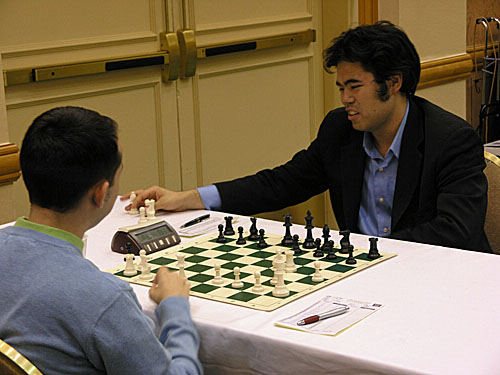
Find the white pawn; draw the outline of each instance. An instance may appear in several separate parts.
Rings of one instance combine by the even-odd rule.
[[[130,204],[131,204],[135,201],[136,197],[135,191],[134,193],[132,190],[130,197]],[[137,208],[132,208],[127,212],[130,214],[138,214],[139,212]]]
[[[141,259],[140,264],[141,275],[138,277],[142,280],[147,281],[154,279],[154,274],[151,273],[151,268],[147,263],[150,258],[146,255],[146,252],[143,248],[139,253]]]
[[[275,250],[275,256],[272,261],[272,265],[271,269],[272,271],[276,271],[276,262],[280,260],[281,258],[281,249],[277,248]]]
[[[183,264],[182,263],[179,267],[179,276],[184,279],[186,279],[184,268],[186,266]]]
[[[221,265],[218,263],[216,263],[214,267],[215,271],[215,276],[213,280],[212,278],[212,284],[217,285],[223,284],[224,281],[222,277],[221,276]]]
[[[138,223],[143,223],[147,222],[146,214],[146,210],[145,207],[140,207],[139,211],[140,213],[140,217]]]
[[[272,295],[276,297],[285,297],[289,295],[290,293],[284,281],[284,276],[285,272],[284,269],[285,265],[285,261],[282,259],[276,263],[277,269],[275,273],[276,276],[277,274],[277,282],[275,287],[272,292]]]
[[[293,257],[294,253],[294,251],[292,250],[286,250],[285,253],[286,259],[285,268],[285,272],[287,273],[291,273],[296,271],[297,269],[296,265],[295,265]]]
[[[252,288],[252,292],[260,293],[260,292],[264,291],[264,287],[262,285],[260,281],[261,276],[260,271],[255,271],[254,274],[255,281],[255,285]]]
[[[137,270],[134,261],[134,254],[126,254],[125,257],[126,263],[124,271],[124,276],[133,276],[137,274]]]
[[[320,263],[318,260],[314,262],[315,272],[313,276],[312,277],[312,281],[315,282],[322,282],[324,279],[320,272]]]
[[[244,285],[242,281],[240,279],[240,269],[239,267],[235,267],[233,271],[234,273],[235,278],[231,285],[234,288],[242,288]]]
[[[180,253],[176,253],[177,261],[177,267],[183,266],[184,268],[185,264],[185,260],[184,262],[185,256],[185,254]]]

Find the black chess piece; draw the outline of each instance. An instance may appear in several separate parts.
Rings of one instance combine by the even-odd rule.
[[[223,234],[224,226],[223,224],[219,224],[218,227],[219,235],[217,239],[216,240],[217,243],[226,243],[227,240],[226,239]]]
[[[132,244],[131,242],[127,242],[125,247],[126,249],[126,253],[128,254],[132,253]]]
[[[370,238],[369,239],[370,243],[370,247],[368,255],[368,258],[372,259],[376,259],[380,257],[381,256],[378,250],[377,245],[378,238],[374,237]]]
[[[313,255],[315,257],[323,257],[324,255],[324,254],[321,248],[321,239],[319,238],[318,237],[315,241],[316,250]]]
[[[264,229],[260,229],[259,232],[259,241],[257,245],[260,248],[266,248],[268,245],[265,240],[264,235],[265,235],[265,231]]]
[[[330,237],[330,230],[328,224],[325,224],[323,228],[323,233],[322,238],[323,236],[323,241],[322,250],[326,252],[327,250],[328,252],[328,240]]]
[[[235,232],[232,225],[233,216],[228,216],[223,219],[225,219],[226,227],[225,225],[224,235],[234,235],[235,233]]]
[[[249,240],[254,241],[258,240],[259,238],[259,236],[257,226],[256,224],[257,218],[253,217],[250,218],[252,224],[249,230],[250,234],[248,238]]]
[[[353,255],[354,247],[353,245],[349,245],[348,250],[349,255],[347,259],[346,260],[346,264],[356,264],[357,262]]]
[[[344,254],[348,254],[349,252],[350,239],[349,241],[350,231],[348,230],[343,230],[338,233],[344,237],[340,240],[341,249],[340,247],[339,253]]]
[[[296,233],[294,236],[293,234],[293,245],[292,250],[294,250],[294,255],[298,255],[302,254],[302,250],[300,249],[299,242],[299,237]]]
[[[243,228],[244,227],[240,226],[238,228],[239,237],[236,242],[236,244],[241,245],[247,244],[246,243],[246,241],[243,236]]]
[[[336,254],[335,253],[334,242],[333,240],[329,240],[328,247],[328,254],[326,257],[326,259],[331,260],[333,260],[337,258]]]
[[[290,228],[292,225],[291,220],[292,216],[290,214],[286,214],[285,216],[284,214],[285,221],[283,225],[286,229],[285,230],[285,234],[281,242],[282,246],[289,246],[293,245],[293,238],[291,234]]]
[[[316,247],[315,244],[312,232],[313,227],[312,223],[314,218],[311,216],[311,212],[307,210],[307,215],[305,218],[306,224],[305,229],[307,230],[306,237],[302,246],[305,249],[312,249]]]

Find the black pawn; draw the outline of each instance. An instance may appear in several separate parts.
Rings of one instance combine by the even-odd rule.
[[[305,218],[306,224],[305,229],[307,230],[306,237],[302,246],[305,249],[312,249],[316,247],[315,244],[312,232],[313,227],[312,222],[314,218],[311,216],[311,212],[307,210],[307,215]]]
[[[293,245],[292,250],[294,250],[294,255],[298,255],[302,254],[302,250],[300,249],[299,242],[299,237],[296,233],[294,236],[293,234]]]
[[[349,253],[350,239],[349,241],[350,231],[348,230],[338,232],[344,237],[340,240],[341,249],[340,247],[339,253],[343,254],[347,254]]]
[[[346,260],[346,264],[356,264],[357,262],[353,255],[354,247],[353,245],[349,245],[348,251],[349,255],[347,259]]]
[[[219,224],[218,226],[219,234],[218,238],[216,240],[217,243],[226,243],[227,240],[226,239],[223,234],[224,227],[223,224]]]
[[[257,246],[260,248],[266,248],[268,245],[265,240],[264,237],[265,232],[264,229],[260,229],[259,232],[259,241]]]
[[[132,246],[131,242],[127,242],[125,247],[126,249],[126,253],[129,254],[133,251],[131,251]]]
[[[285,246],[289,246],[293,245],[293,238],[291,234],[290,228],[292,225],[291,220],[292,216],[288,214],[286,214],[285,216],[284,214],[285,221],[283,225],[286,229],[285,230],[285,234],[281,242],[281,244]]]
[[[223,219],[225,219],[226,227],[225,225],[224,235],[234,235],[235,233],[234,228],[233,230],[232,223],[233,218],[232,216],[228,216]]]
[[[240,226],[238,228],[239,237],[236,242],[236,244],[241,245],[242,245],[246,244],[246,240],[243,237],[243,228],[244,227]]]
[[[330,237],[330,230],[328,224],[325,224],[323,228],[323,234],[322,236],[324,240],[322,247],[323,252],[324,251],[328,251],[328,240]]]
[[[254,217],[250,218],[252,224],[249,231],[250,233],[250,234],[248,238],[250,240],[255,241],[259,239],[259,236],[257,227],[256,223],[257,219]]]
[[[378,238],[374,237],[370,238],[369,239],[370,243],[370,247],[368,255],[368,258],[372,259],[376,259],[380,257],[381,256],[378,250],[377,245]]]
[[[326,259],[331,260],[333,260],[337,258],[336,253],[335,255],[334,241],[332,240],[330,240],[328,244],[328,254],[326,257]]]
[[[321,239],[319,238],[318,237],[315,241],[316,250],[313,255],[315,257],[323,257],[324,255],[324,254],[321,248]]]

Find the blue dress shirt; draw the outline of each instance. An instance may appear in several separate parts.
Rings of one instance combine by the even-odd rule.
[[[358,219],[358,225],[360,232],[369,235],[384,237],[390,236],[391,230],[392,209],[399,158],[402,137],[406,123],[409,110],[409,101],[406,107],[406,111],[400,126],[385,158],[380,155],[374,143],[373,135],[366,131],[364,135],[363,147],[367,156],[365,166],[361,200]]]

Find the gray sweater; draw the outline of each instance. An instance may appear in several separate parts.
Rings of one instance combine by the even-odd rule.
[[[89,261],[83,258],[80,249],[72,243],[36,230],[15,226],[0,230],[0,338],[18,350],[45,374],[197,374],[202,372],[201,365],[197,357],[199,338],[190,316],[188,299],[181,297],[170,297],[162,301],[156,310],[159,327],[159,338],[155,336],[154,322],[143,313],[137,298],[129,284],[108,273],[101,272]]]

